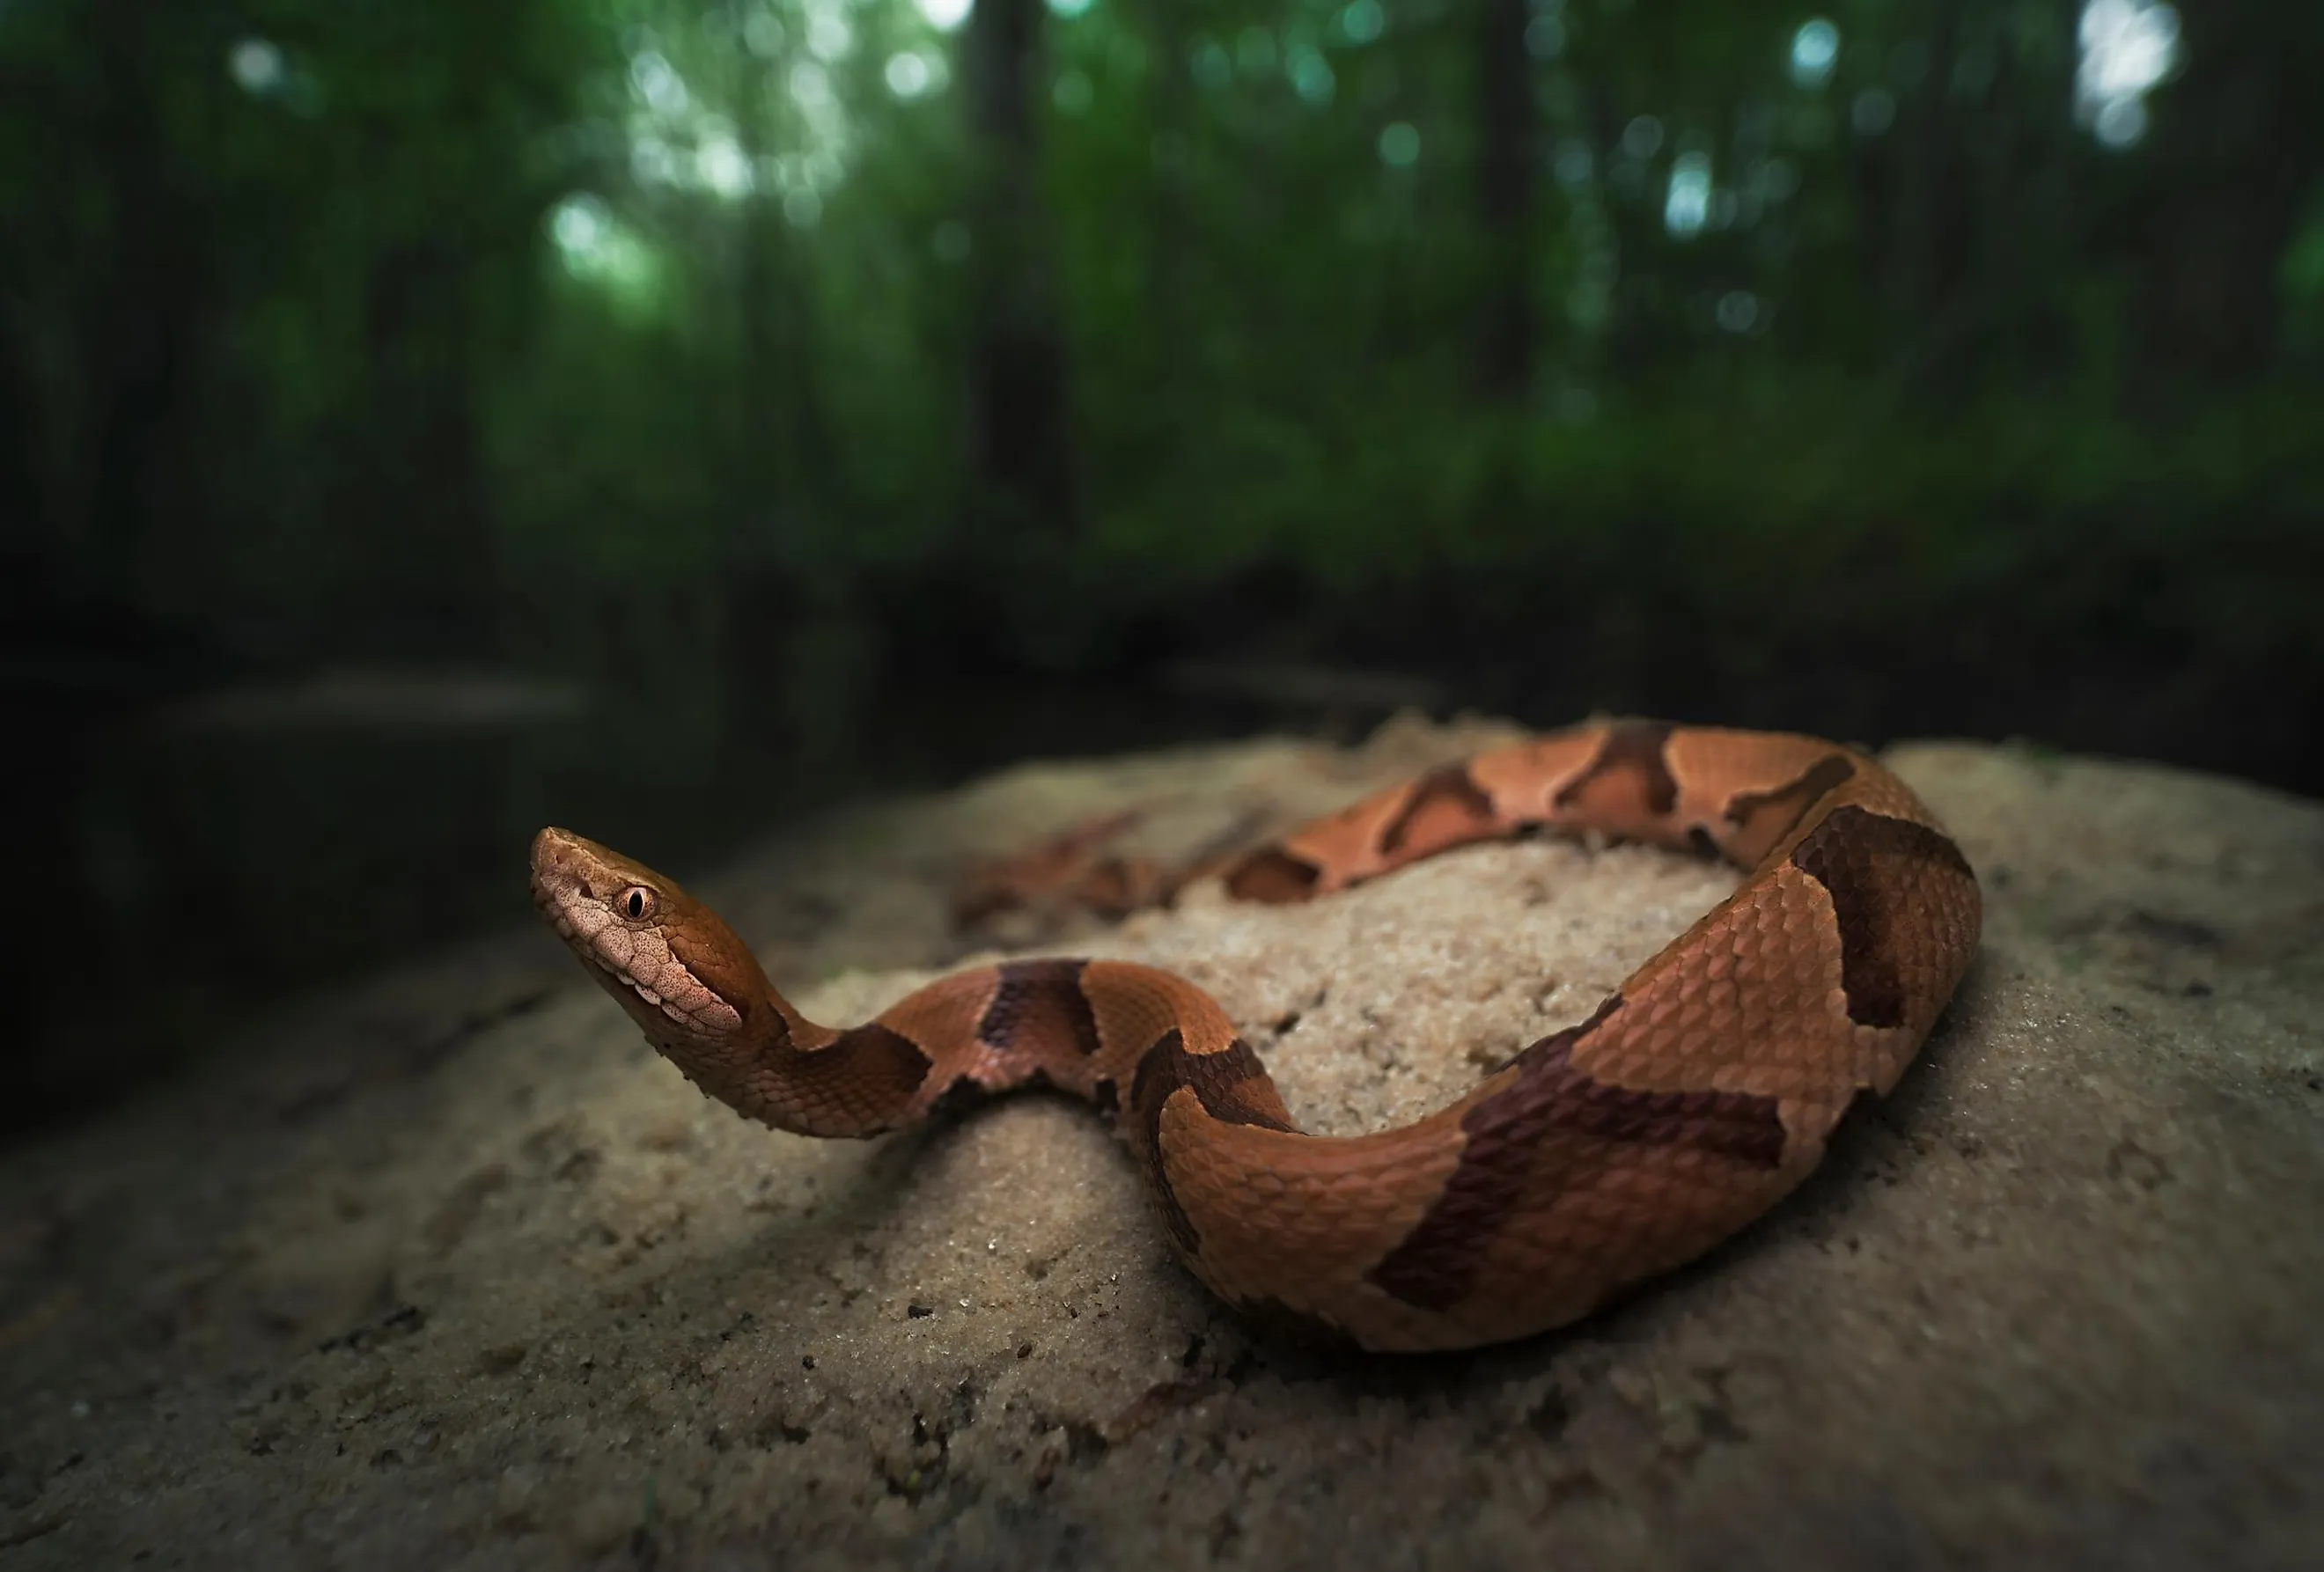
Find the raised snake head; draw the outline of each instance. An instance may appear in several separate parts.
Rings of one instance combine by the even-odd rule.
[[[657,1047],[684,1065],[724,1057],[772,1010],[770,985],[748,947],[715,915],[665,876],[571,832],[551,826],[539,832],[530,854],[532,896],[541,914]]]

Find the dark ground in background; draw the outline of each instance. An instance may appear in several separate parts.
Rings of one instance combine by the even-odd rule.
[[[125,703],[94,719],[89,707],[12,705],[17,735],[38,740],[35,789],[17,824],[14,885],[32,898],[41,919],[18,928],[5,967],[16,997],[34,1002],[0,1053],[0,1143],[112,1104],[293,997],[478,933],[529,920],[525,845],[541,823],[567,823],[686,875],[786,819],[850,796],[943,786],[1026,756],[1109,752],[1236,730],[1216,705],[1057,685],[986,686],[884,698],[871,708],[881,720],[850,757],[807,765],[744,732],[678,765],[594,712],[508,725],[310,723],[199,730],[171,723],[171,708]]]
[[[1401,704],[1493,712],[1546,727],[1596,710],[1819,731],[1876,744],[1904,736],[2020,737],[2045,748],[2166,760],[2324,795],[2314,694],[2255,667],[2187,657],[2153,640],[2067,644],[2036,626],[1996,625],[1865,647],[1809,629],[1773,663],[1738,664],[1685,609],[1618,601],[1542,609],[1534,638],[1462,616],[1459,585],[1411,584],[1372,621],[1342,627],[1258,583],[1187,612],[1178,625],[1130,631],[1104,671],[1029,674],[963,629],[927,623],[890,645],[886,682],[849,706],[847,733],[805,750],[762,703],[736,702],[723,741],[690,751],[660,747],[632,708],[486,725],[350,721],[203,730],[171,722],[205,685],[199,653],[151,642],[113,660],[79,652],[23,669],[6,702],[34,805],[16,819],[11,883],[23,915],[7,947],[13,997],[32,1001],[0,1053],[0,1142],[18,1138],[121,1099],[292,998],[466,936],[528,920],[523,847],[541,823],[567,823],[685,876],[784,820],[848,797],[944,786],[1020,758],[1105,753],[1279,729],[1351,739]],[[1341,663],[1265,653],[1268,621],[1305,629],[1305,648],[1359,650],[1388,681]],[[1262,630],[1214,652],[1194,630]]]

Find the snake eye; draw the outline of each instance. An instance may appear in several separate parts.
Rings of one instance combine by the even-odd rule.
[[[623,891],[615,904],[622,915],[631,921],[641,921],[651,915],[656,909],[657,902],[652,891],[643,887],[632,886]]]

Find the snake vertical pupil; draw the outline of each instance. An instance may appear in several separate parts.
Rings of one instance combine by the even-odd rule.
[[[622,909],[631,920],[642,920],[651,908],[651,897],[650,893],[641,887],[633,887],[626,892],[622,900]]]

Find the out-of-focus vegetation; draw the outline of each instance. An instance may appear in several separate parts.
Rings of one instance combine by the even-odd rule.
[[[1941,729],[2174,758],[2324,790],[2324,6],[2215,0],[10,0],[0,7],[0,517],[9,685],[52,731],[176,688],[337,666],[491,666],[582,685],[594,706],[558,758],[705,777],[745,737],[769,759],[846,761],[964,676],[1125,693],[1176,660],[1336,663],[1427,675],[1460,698],[1545,722],[1601,707],[1879,736]],[[245,779],[172,799],[187,822],[284,815]]]
[[[2263,679],[2272,702],[2318,697],[2324,109],[2301,72],[2324,53],[2324,12],[2250,0],[1863,0],[1814,9],[1749,0],[1381,0],[1273,5],[1194,0],[507,0],[507,4],[19,0],[3,10],[8,353],[0,371],[14,598],[173,631],[191,651],[243,668],[353,658],[490,659],[586,676],[667,710],[670,735],[715,731],[754,689],[779,723],[829,742],[882,683],[962,661],[1109,674],[1166,653],[1293,655],[1432,667],[1487,701],[1548,713],[1594,702],[1886,730],[1943,722],[2185,754],[2317,784],[2317,755],[2237,742],[2218,701]]]

